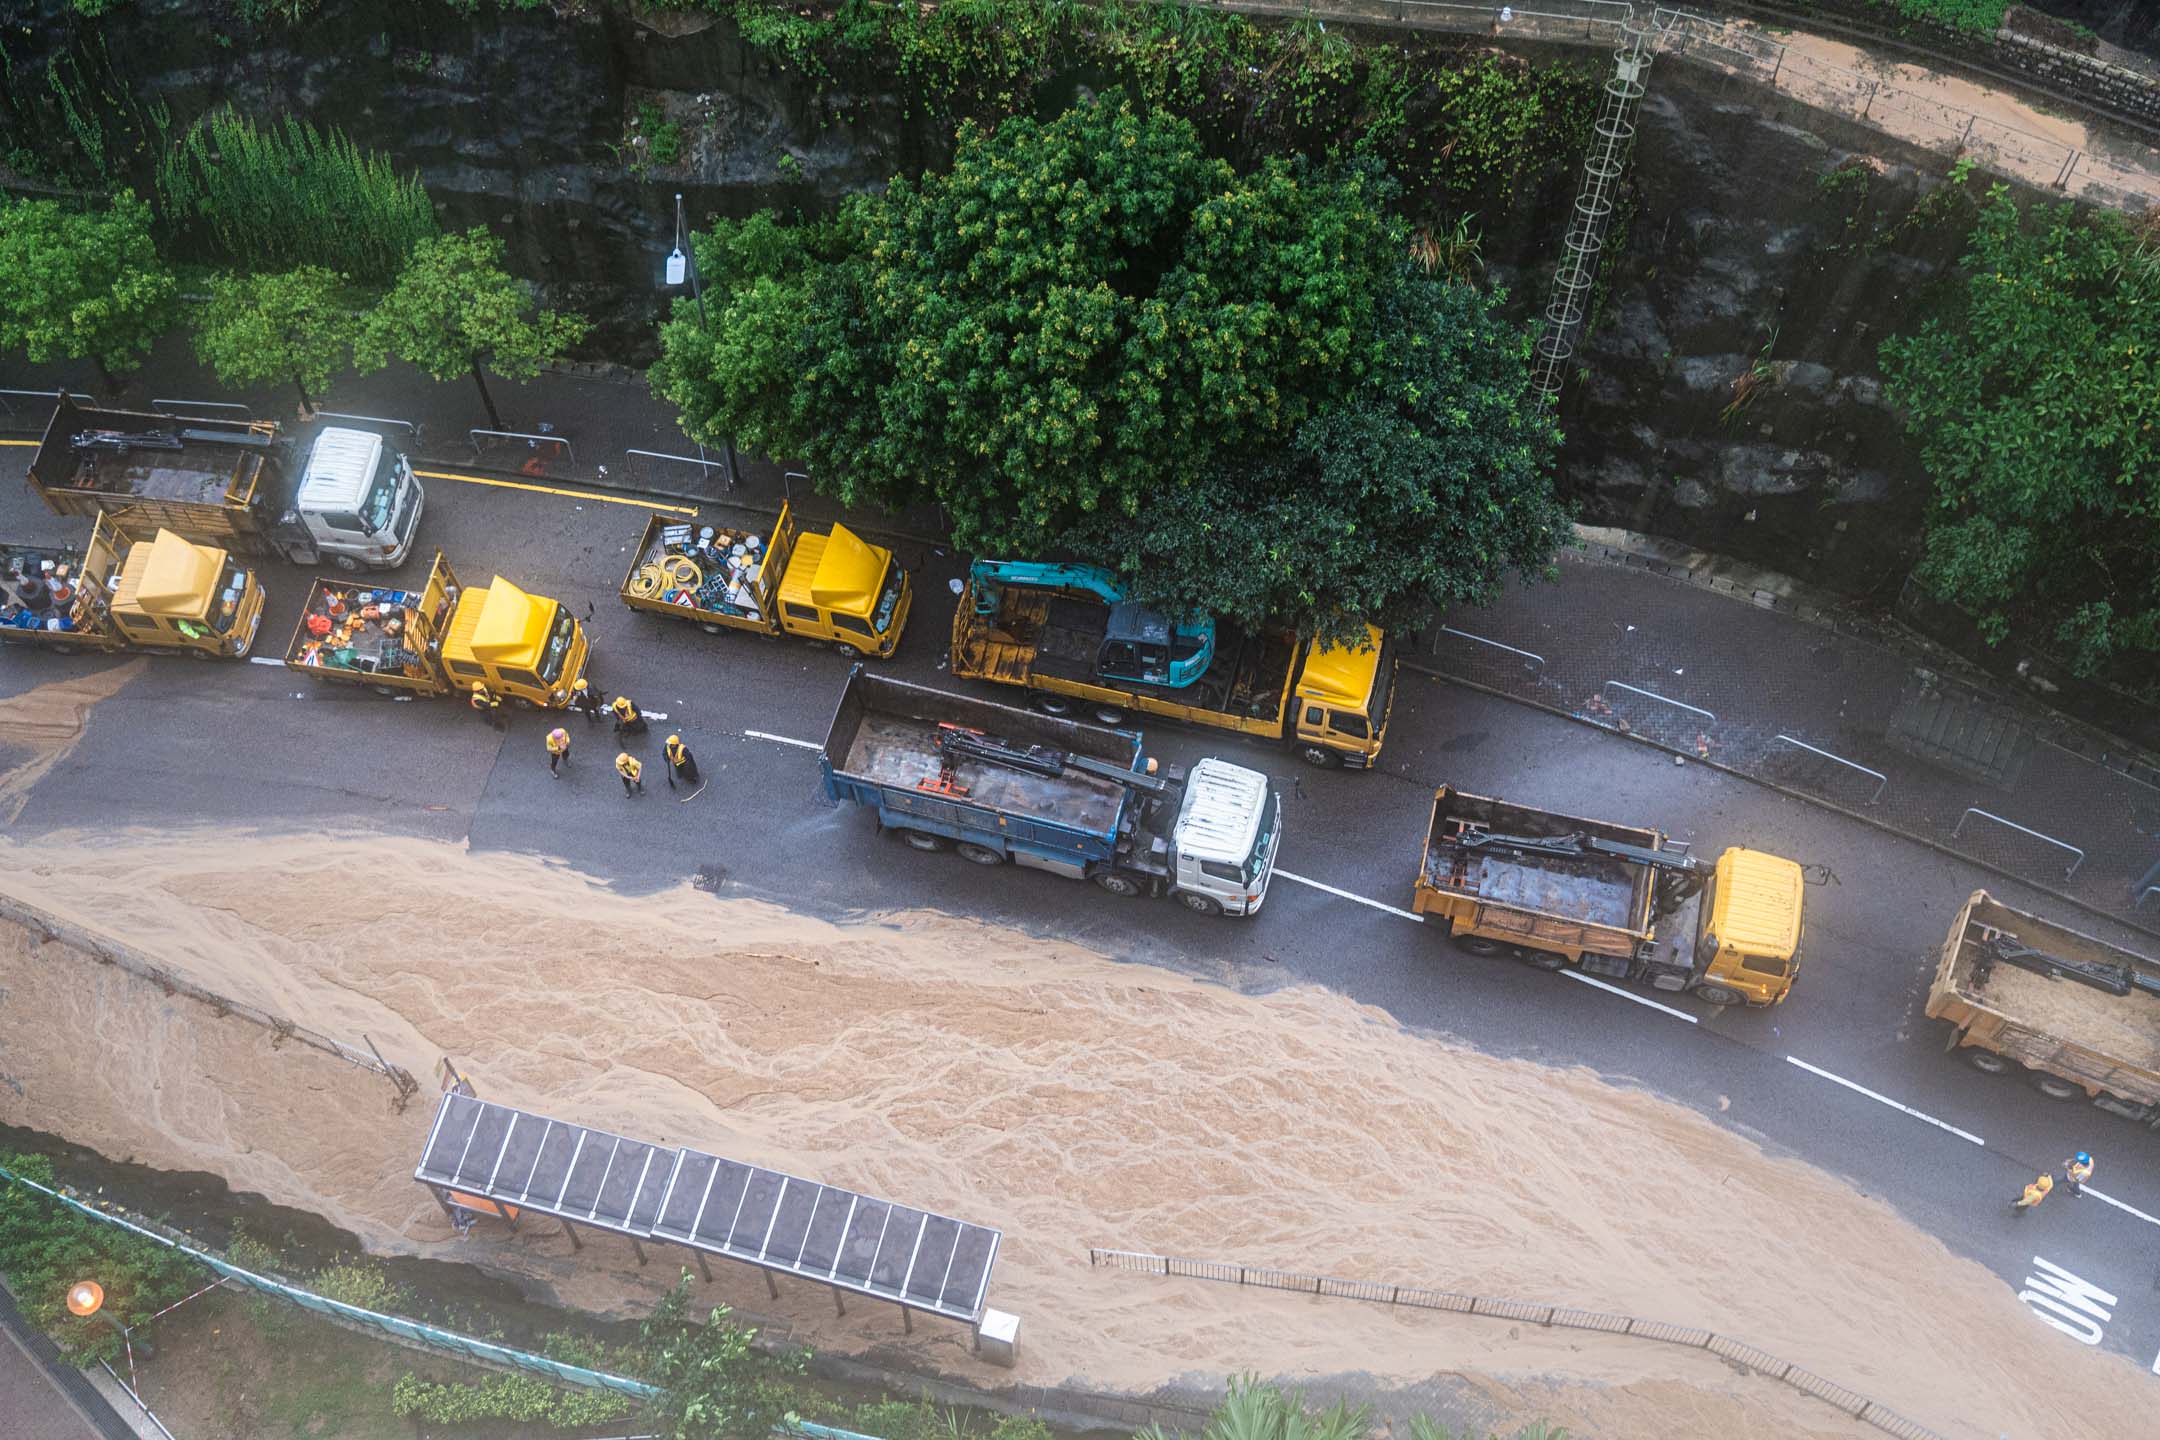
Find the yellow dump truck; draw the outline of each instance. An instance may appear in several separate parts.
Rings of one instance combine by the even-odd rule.
[[[2045,1096],[2065,1101],[2087,1099],[2100,1108],[2160,1129],[2160,963],[1999,903],[1982,890],[1974,892],[1950,927],[1924,1012],[1948,1027],[1947,1044],[1985,1074],[2020,1074]]]
[[[82,551],[0,545],[0,641],[36,645],[59,652],[144,650],[180,653],[204,660],[244,657],[252,647],[264,607],[264,593],[255,573],[222,549],[198,544],[162,528],[136,536],[102,513],[95,521],[89,543]]]
[[[1687,991],[1712,1004],[1771,1005],[1785,1000],[1798,973],[1803,935],[1803,867],[1788,859],[1735,847],[1708,866],[1656,830],[1610,824],[1441,788],[1436,795],[1413,898],[1414,911],[1443,922],[1455,945],[1473,954],[1517,957],[1543,969],[1574,968],[1671,992]],[[1656,930],[1673,919],[1673,940],[1661,940]],[[1697,908],[1692,927],[1681,916],[1691,901]]]
[[[286,665],[319,681],[365,684],[384,694],[469,695],[477,682],[515,706],[532,709],[565,709],[590,652],[584,627],[559,602],[527,593],[497,576],[488,588],[464,589],[439,551],[423,587],[414,591],[318,578],[286,652]]]
[[[1079,566],[1031,566],[977,561],[955,614],[951,657],[952,675],[1024,687],[1037,708],[1059,717],[1081,711],[1112,727],[1141,712],[1282,743],[1315,767],[1365,769],[1377,765],[1390,716],[1397,664],[1392,645],[1379,629],[1368,626],[1364,645],[1303,644],[1287,629],[1251,635],[1224,623],[1185,628],[1119,597],[1106,573]],[[1197,674],[1188,679],[1180,671],[1188,662]]]
[[[912,599],[910,580],[889,549],[867,543],[842,524],[824,532],[799,528],[788,505],[775,518],[750,510],[708,508],[694,524],[655,512],[648,521],[619,594],[630,608],[698,623],[710,634],[731,628],[769,636],[784,634],[831,643],[848,655],[884,658],[894,653],[905,626]]]

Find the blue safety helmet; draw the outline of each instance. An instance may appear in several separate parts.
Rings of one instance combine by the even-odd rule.
[[[2083,1165],[2088,1165],[2092,1164],[2090,1155],[2086,1152],[2080,1151],[2075,1156],[2076,1163]]]

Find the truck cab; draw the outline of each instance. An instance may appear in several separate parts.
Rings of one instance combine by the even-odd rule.
[[[1370,768],[1378,759],[1391,711],[1397,664],[1392,644],[1377,627],[1367,625],[1364,643],[1353,647],[1315,641],[1308,649],[1295,689],[1294,749],[1308,763],[1324,767]]]
[[[1238,916],[1255,914],[1261,908],[1272,876],[1281,829],[1281,803],[1264,774],[1211,757],[1198,761],[1186,777],[1184,792],[1171,832],[1172,888],[1189,909]]]
[[[249,652],[261,619],[265,595],[253,572],[223,550],[196,544],[162,528],[149,540],[125,545],[110,592],[109,615],[129,646],[185,651],[203,658],[239,658]],[[101,529],[94,533],[85,568],[93,575],[105,573],[99,562],[115,552],[115,538]]]
[[[405,455],[390,449],[378,433],[343,428],[321,430],[312,448],[291,509],[280,519],[285,528],[304,532],[307,546],[343,570],[392,569],[404,564],[417,532],[425,497]]]
[[[911,598],[909,578],[888,548],[869,544],[838,523],[827,534],[803,531],[795,534],[779,590],[781,628],[789,633],[831,642],[868,656],[890,656],[903,630]]]
[[[526,593],[497,575],[489,587],[460,591],[440,656],[453,689],[466,694],[483,682],[492,694],[530,708],[557,709],[568,706],[572,683],[584,673],[589,642],[581,624],[558,601]]]
[[[1775,1004],[1787,999],[1799,970],[1804,928],[1802,916],[1804,875],[1802,867],[1792,860],[1734,846],[1721,854],[1699,904],[1694,956],[1698,990],[1722,989],[1733,992],[1751,1007]]]

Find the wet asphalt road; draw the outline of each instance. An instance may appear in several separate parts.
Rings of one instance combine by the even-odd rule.
[[[577,723],[569,778],[548,778],[541,716],[517,716],[503,738],[459,708],[313,684],[279,667],[153,659],[140,679],[98,708],[79,748],[37,786],[9,832],[16,839],[124,826],[379,830],[549,853],[630,889],[665,886],[707,870],[737,892],[828,915],[926,904],[1072,939],[1112,955],[1254,989],[1294,981],[1324,984],[1413,1026],[1507,1055],[1583,1065],[1694,1107],[1768,1146],[1836,1172],[2032,1296],[2034,1347],[2090,1341],[2160,1366],[2160,1222],[2066,1193],[2021,1223],[2004,1208],[2021,1183],[2080,1146],[2097,1152],[2103,1192],[2160,1217],[2160,1139],[2125,1121],[1968,1070],[1920,1013],[1938,945],[1963,898],[1982,884],[2011,904],[2048,912],[2050,903],[1957,861],[1733,778],[1514,704],[1406,673],[1383,773],[1313,773],[1271,748],[1208,733],[1145,725],[1150,751],[1176,763],[1213,753],[1272,772],[1287,795],[1283,874],[1254,922],[1201,919],[1167,902],[1113,899],[1084,884],[913,852],[878,834],[871,815],[824,801],[815,756],[851,661],[801,642],[721,635],[624,609],[614,594],[645,516],[630,506],[433,481],[423,539],[473,584],[493,571],[593,614],[596,676],[667,716],[644,747],[680,727],[712,783],[694,804],[678,805],[657,777],[643,801],[626,801],[610,771],[607,732]],[[1390,907],[1406,907],[1434,786],[1440,783],[1665,830],[1710,855],[1735,842],[1834,867],[1841,883],[1809,892],[1807,965],[1793,1001],[1771,1012],[1720,1014],[1683,997],[1612,994],[1576,980],[1464,955]],[[900,545],[919,590],[894,674],[935,685],[942,676],[958,563],[922,544]],[[0,535],[23,542],[79,538],[81,523],[52,518],[15,483],[28,451],[0,451]],[[263,571],[272,596],[257,654],[283,654],[309,575],[273,562]],[[0,693],[10,694],[111,661],[0,649]],[[2068,1300],[2052,1265],[2114,1298]],[[1903,1111],[1799,1067],[1797,1059],[1902,1104]],[[1143,1249],[1150,1236],[1099,1237]]]

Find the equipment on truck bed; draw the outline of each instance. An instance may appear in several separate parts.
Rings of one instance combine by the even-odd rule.
[[[940,777],[918,781],[919,788],[944,794],[967,795],[967,788],[954,783],[955,768],[963,759],[1000,766],[1048,777],[1059,777],[1071,770],[1098,776],[1157,797],[1173,792],[1175,785],[1153,775],[1153,761],[1144,773],[1054,747],[1006,740],[972,728],[940,721],[936,742],[941,762]]]
[[[1465,850],[1504,849],[1515,853],[1587,860],[1611,859],[1658,869],[1653,915],[1659,919],[1672,914],[1701,891],[1705,878],[1705,866],[1686,852],[1650,848],[1599,838],[1580,831],[1548,837],[1497,834],[1471,822],[1459,822],[1455,843]]]
[[[2015,934],[1985,925],[1979,925],[1980,943],[1973,973],[1974,989],[1983,990],[1996,962],[2005,963],[2054,979],[2071,979],[2119,997],[2128,997],[2135,988],[2160,997],[2160,977],[2140,972],[2129,966],[2065,958],[2024,944]]]

